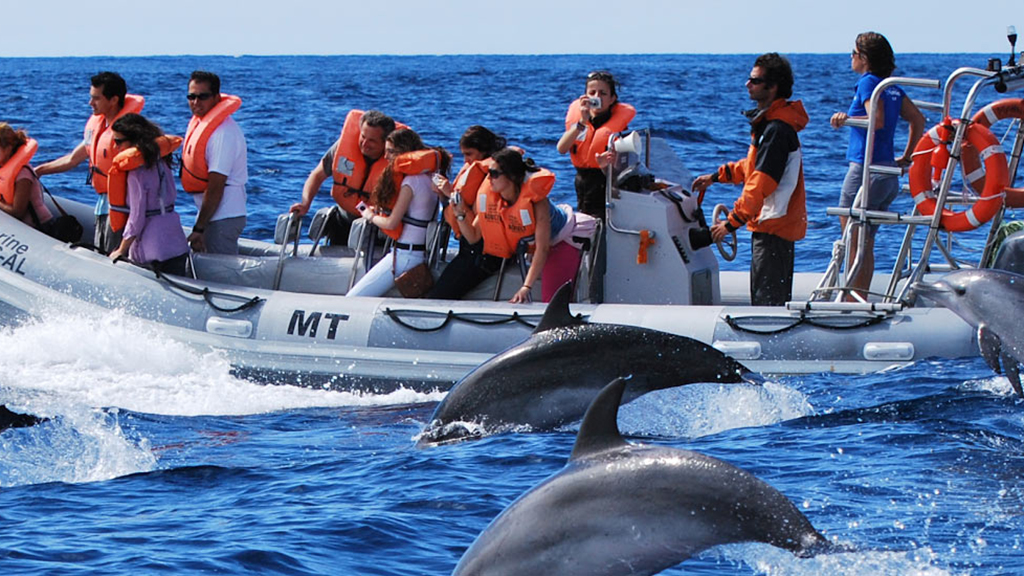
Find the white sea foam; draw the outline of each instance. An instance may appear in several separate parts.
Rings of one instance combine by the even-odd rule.
[[[923,547],[907,551],[858,551],[824,554],[809,558],[799,558],[782,549],[763,544],[740,544],[717,547],[708,552],[704,556],[718,556],[726,560],[748,564],[759,574],[770,576],[817,576],[823,574],[838,576],[861,576],[867,574],[878,576],[949,576],[955,573],[934,565],[938,556],[929,548]]]
[[[782,383],[766,382],[763,386],[706,384],[689,385],[652,392],[622,406],[619,413],[619,426],[624,433],[652,435],[699,437],[737,428],[771,425],[783,421],[813,414],[814,410],[804,394]]]
[[[0,435],[0,487],[7,488],[14,486],[54,482],[81,483],[103,481],[135,473],[151,471],[156,468],[157,460],[147,440],[128,438],[119,423],[117,411],[107,412],[64,403],[51,397],[50,400],[36,399],[34,412],[47,414],[52,418],[34,427],[9,430]],[[25,406],[13,406],[23,410]]]
[[[65,316],[0,331],[0,364],[6,368],[0,375],[0,403],[8,396],[21,392],[22,400],[32,406],[35,391],[59,396],[65,404],[93,407],[119,407],[138,412],[183,416],[212,415],[244,415],[311,407],[368,406],[403,404],[436,401],[443,397],[443,392],[423,393],[403,388],[381,395],[253,383],[233,376],[229,362],[219,352],[201,352],[120,314],[112,313],[100,319]],[[45,404],[33,413],[48,415]]]

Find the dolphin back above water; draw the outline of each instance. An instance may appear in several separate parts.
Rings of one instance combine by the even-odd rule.
[[[571,315],[569,309],[570,288],[568,284],[560,289],[548,306],[540,324],[527,340],[491,358],[458,382],[438,406],[420,439],[421,443],[439,442],[498,432],[518,426],[528,426],[534,429],[550,429],[579,420],[598,392],[613,378],[633,375],[625,402],[652,391],[693,383],[760,383],[760,377],[732,358],[697,340],[660,331],[625,325],[589,323]],[[483,427],[481,432],[472,431],[462,423],[475,423]]]
[[[935,283],[918,283],[913,287],[918,294],[941,304],[955,313],[977,329],[977,337],[981,356],[996,373],[1004,372],[1017,394],[1023,396],[1018,364],[1024,361],[1024,324],[1017,315],[1024,307],[1024,276],[1002,270],[990,269],[966,269],[949,273]]]
[[[725,462],[688,450],[628,444],[621,436],[615,420],[626,380],[619,378],[602,390],[587,412],[567,466],[521,496],[490,523],[465,553],[452,574],[459,576],[480,576],[516,574],[576,576],[599,575],[653,574],[681,562],[710,547],[727,543],[764,542],[806,557],[833,547],[783,494],[751,474]]]

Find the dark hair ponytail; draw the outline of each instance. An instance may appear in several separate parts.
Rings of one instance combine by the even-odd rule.
[[[527,173],[531,173],[539,171],[540,169],[531,158],[524,158],[523,154],[517,149],[506,147],[494,153],[492,158],[499,168],[513,183],[518,193],[526,179]]]
[[[119,132],[126,137],[129,143],[140,151],[147,167],[152,167],[160,158],[160,149],[156,139],[164,134],[160,128],[139,114],[129,113],[116,120],[111,127],[114,131]]]

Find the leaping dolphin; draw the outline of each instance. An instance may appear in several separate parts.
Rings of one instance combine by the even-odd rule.
[[[691,451],[627,443],[619,433],[616,418],[626,381],[620,377],[603,388],[586,412],[567,466],[519,497],[488,525],[464,554],[453,572],[453,576],[480,576],[517,574],[574,576],[652,574],[675,565],[714,545],[743,542],[765,542],[804,557],[835,549],[782,493],[744,470],[717,459]]]
[[[949,273],[935,283],[916,283],[914,289],[918,294],[937,302],[954,312],[976,329],[980,353],[990,367],[997,373],[1005,372],[1008,379],[1018,395],[1023,396],[1018,364],[1024,361],[1024,324],[1016,314],[1024,308],[1024,276],[1002,270],[990,269],[966,269]]]
[[[633,375],[626,402],[652,391],[693,383],[760,383],[762,379],[740,363],[712,347],[691,338],[639,327],[611,324],[588,323],[570,314],[571,285],[567,284],[558,291],[549,304],[539,325],[528,339],[486,361],[458,382],[438,406],[420,437],[420,444],[437,443],[497,433],[517,426],[527,425],[534,429],[550,429],[579,420],[602,387],[615,377]],[[472,430],[465,423],[478,424]]]

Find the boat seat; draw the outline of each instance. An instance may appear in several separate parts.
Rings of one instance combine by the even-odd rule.
[[[239,242],[239,254],[244,256],[257,257],[268,257],[279,258],[281,246],[265,242],[241,238]],[[351,247],[339,245],[322,245],[316,249],[316,256],[337,258],[354,256],[355,252]],[[310,255],[313,244],[299,244],[298,255],[305,257]],[[288,257],[292,257],[292,247],[288,246],[287,251]]]
[[[195,253],[192,257],[193,269],[197,278],[201,280],[254,288],[272,289],[279,261],[278,256],[229,255],[221,254]],[[280,290],[316,294],[343,294],[348,286],[348,278],[352,268],[352,260],[348,258],[300,257],[285,258],[281,279]]]
[[[522,284],[522,278],[518,266],[506,266],[498,302],[506,302],[511,299]],[[466,294],[463,300],[487,301],[493,301],[499,275],[495,274],[485,280],[479,285]],[[532,296],[535,302],[541,302],[541,282],[537,282],[532,291]],[[386,295],[387,297],[402,298],[397,288],[392,288]],[[433,272],[435,279],[441,274],[435,267]]]

